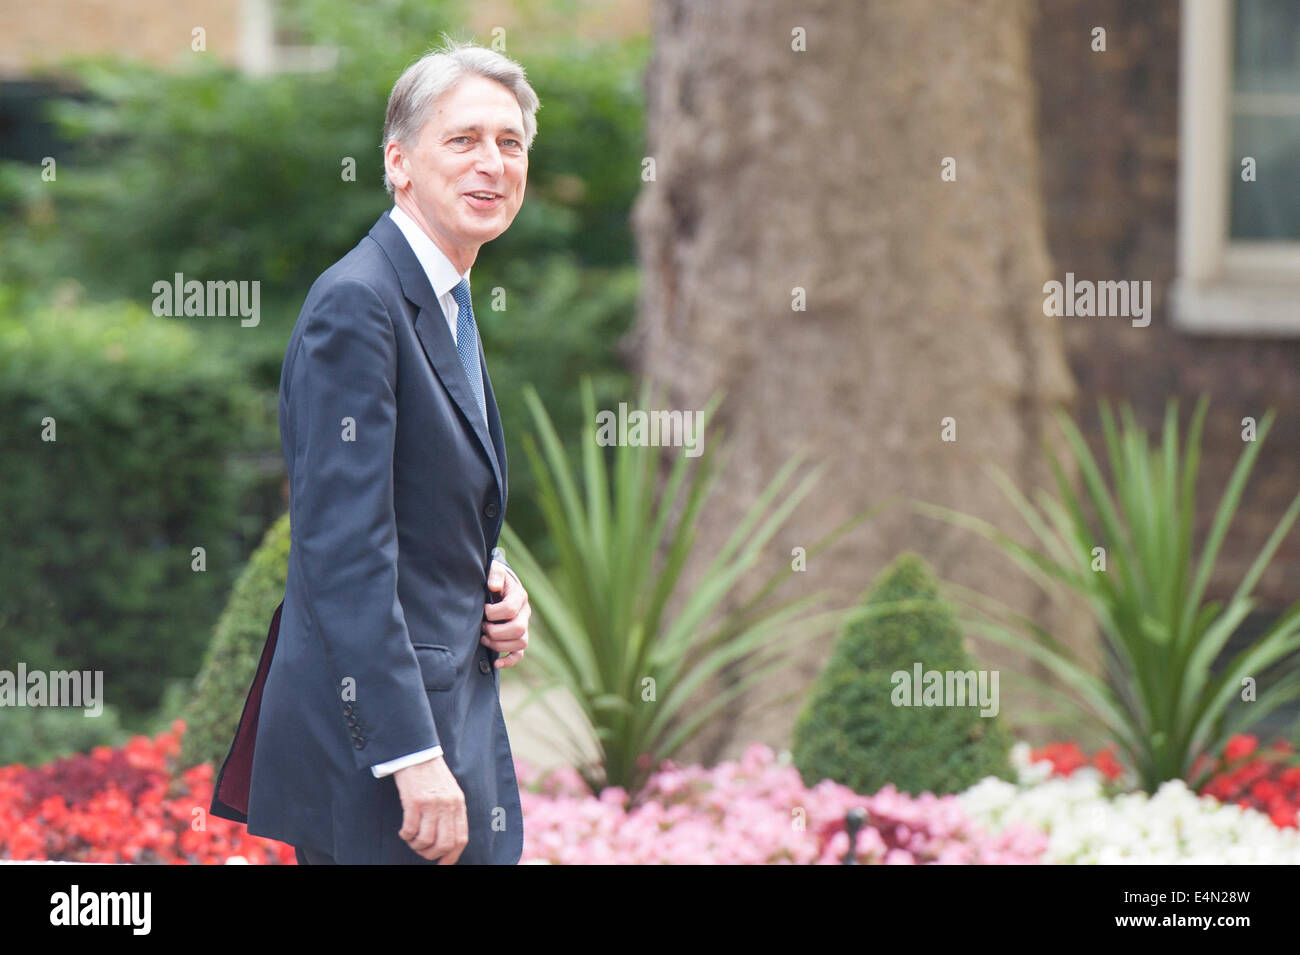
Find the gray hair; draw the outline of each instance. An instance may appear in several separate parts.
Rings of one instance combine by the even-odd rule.
[[[454,41],[445,35],[442,47],[425,54],[402,73],[394,85],[387,106],[381,149],[385,150],[390,140],[409,145],[416,140],[433,104],[466,75],[478,75],[499,83],[513,93],[521,108],[524,127],[524,150],[530,150],[536,131],[536,112],[540,105],[539,98],[527,81],[523,66],[499,53],[478,45]],[[395,192],[385,169],[384,184],[390,196]]]

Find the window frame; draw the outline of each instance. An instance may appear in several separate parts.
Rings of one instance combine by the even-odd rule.
[[[277,41],[273,0],[240,0],[239,17],[239,52],[238,57],[240,68],[249,75],[265,76],[277,73],[328,72],[337,66],[340,51],[335,46],[311,46],[283,45]]]
[[[1171,316],[1174,326],[1193,333],[1300,337],[1300,242],[1232,240],[1229,235],[1230,181],[1223,170],[1240,167],[1240,157],[1232,157],[1231,118],[1234,0],[1181,0],[1179,111],[1180,130],[1176,277],[1171,288]]]

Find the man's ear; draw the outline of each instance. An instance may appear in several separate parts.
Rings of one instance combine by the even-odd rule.
[[[395,190],[403,188],[408,184],[409,180],[406,171],[406,157],[401,143],[396,140],[392,140],[387,145],[384,152],[385,166],[385,171]]]

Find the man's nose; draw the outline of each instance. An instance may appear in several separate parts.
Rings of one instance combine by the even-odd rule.
[[[498,176],[504,171],[504,163],[499,149],[495,143],[488,143],[479,153],[477,163],[478,167],[494,176]]]

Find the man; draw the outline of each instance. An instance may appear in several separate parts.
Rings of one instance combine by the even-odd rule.
[[[468,279],[478,249],[507,230],[522,204],[538,99],[517,63],[482,47],[450,43],[409,67],[396,82],[388,104],[383,140],[385,184],[395,204],[357,245],[314,283],[291,336],[282,370],[278,416],[290,483],[291,545],[285,598],[275,616],[234,744],[218,778],[212,813],[247,823],[249,832],[294,844],[300,863],[517,863],[523,836],[517,779],[499,700],[499,669],[519,662],[528,643],[529,597],[496,547],[507,502],[506,455],[498,411],[474,322]]]

